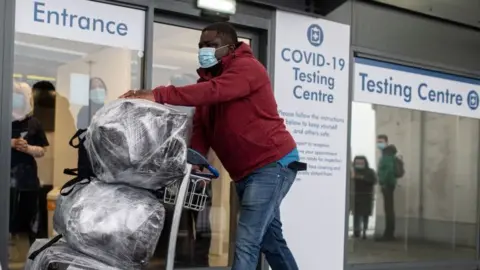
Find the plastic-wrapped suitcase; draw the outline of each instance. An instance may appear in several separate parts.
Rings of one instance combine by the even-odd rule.
[[[164,225],[165,211],[161,201],[149,191],[119,184],[109,184],[94,180],[88,184],[77,188],[67,196],[61,196],[57,201],[57,206],[54,216],[54,228],[57,233],[62,234],[67,243],[74,249],[95,258],[100,261],[126,270],[139,269],[148,264],[153,254]]]
[[[118,268],[114,268],[74,250],[69,247],[65,241],[59,241],[37,255],[34,260],[27,260],[25,267],[25,270],[35,270],[39,269],[46,270],[121,270]],[[31,247],[29,255],[33,252],[45,246],[50,240],[48,239],[38,239]]]
[[[179,112],[172,108],[148,101],[142,100],[117,100],[106,105],[95,114],[85,136],[85,147],[90,160],[93,172],[98,180],[110,184],[124,184],[134,187],[151,190],[159,190],[170,184],[180,181],[185,176],[187,147],[185,139],[189,127],[187,126],[188,118],[186,113]]]
[[[168,187],[165,192],[163,201],[168,204],[174,204],[175,208],[170,234],[165,268],[168,270],[173,270],[175,254],[176,243],[182,208],[200,211],[204,209],[206,200],[206,185],[214,178],[218,177],[218,171],[209,165],[205,158],[193,151],[189,149],[187,158],[190,164],[197,165],[208,169],[211,173],[199,173],[193,174],[187,173],[183,179],[179,184],[176,183]],[[49,240],[45,239],[37,242],[31,247],[26,270],[43,270],[56,269],[60,270],[69,269],[89,270],[94,269],[118,269],[102,263],[99,256],[94,256],[94,259],[87,256],[70,248],[71,244],[69,245],[65,242],[56,242],[59,240],[54,238]],[[191,170],[191,165],[187,165],[187,172]],[[122,266],[120,270],[125,270],[124,264]],[[95,181],[92,186],[95,186]],[[73,192],[82,191],[79,190]]]

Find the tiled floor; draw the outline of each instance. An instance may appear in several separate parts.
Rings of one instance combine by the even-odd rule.
[[[397,240],[393,242],[380,242],[369,239],[365,240],[350,239],[348,246],[348,259],[349,263],[361,264],[365,263],[410,262],[423,262],[430,261],[453,260],[471,260],[475,259],[475,248],[470,248],[445,246],[423,243],[408,243],[408,244],[401,240]]]
[[[470,260],[475,259],[475,249],[459,247],[445,246],[423,243],[415,243],[411,242],[407,244],[401,240],[397,240],[393,242],[378,242],[371,239],[364,240],[350,239],[348,243],[348,262],[356,264],[398,262],[420,262],[446,260]],[[10,270],[18,270],[23,269],[23,263],[10,264]],[[158,261],[150,265],[149,269],[161,269],[162,263]]]

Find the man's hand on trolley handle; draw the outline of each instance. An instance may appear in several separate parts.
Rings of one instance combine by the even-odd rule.
[[[119,98],[138,99],[143,99],[155,102],[155,98],[153,93],[152,91],[141,89],[143,90],[130,90],[128,91],[124,94],[119,97]]]

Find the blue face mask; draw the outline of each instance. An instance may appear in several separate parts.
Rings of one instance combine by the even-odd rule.
[[[102,88],[95,88],[90,91],[90,100],[91,100],[95,103],[99,104],[103,104],[105,100],[106,96],[106,90]]]
[[[17,93],[13,93],[12,100],[12,106],[14,110],[20,110],[24,108],[25,104],[25,97],[21,94]]]
[[[198,53],[198,57],[199,63],[201,68],[209,68],[215,66],[219,62],[215,55],[216,51],[223,48],[229,46],[227,45],[217,48],[208,47],[200,48]]]
[[[380,142],[382,143],[377,143],[377,148],[381,150],[385,149],[386,145],[386,143]]]
[[[201,68],[209,68],[215,66],[217,63],[218,65],[218,60],[215,55],[216,49],[214,48],[208,47],[204,47],[206,48],[200,48],[199,51],[198,55],[199,63]]]

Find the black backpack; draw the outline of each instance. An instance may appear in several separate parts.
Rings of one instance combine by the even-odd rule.
[[[405,175],[405,171],[404,162],[401,156],[398,155],[394,157],[395,159],[395,165],[394,170],[395,176],[396,178],[400,178],[404,176]]]
[[[64,174],[75,176],[75,177],[63,185],[60,193],[63,196],[70,194],[74,190],[74,185],[78,183],[83,184],[88,184],[92,179],[95,175],[86,149],[84,144],[85,142],[85,137],[87,129],[79,129],[73,136],[69,141],[69,145],[78,150],[78,155],[77,168],[70,169],[68,168],[64,169]]]

